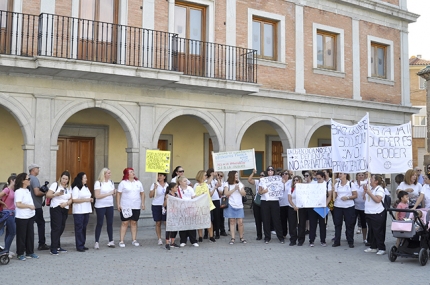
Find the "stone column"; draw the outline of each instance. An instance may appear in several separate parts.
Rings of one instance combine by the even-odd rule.
[[[220,151],[235,151],[240,149],[240,142],[236,143],[237,132],[238,132],[236,128],[237,119],[237,115],[238,111],[232,110],[224,110],[225,115],[224,128],[224,139],[225,149],[223,150],[222,147],[222,142],[220,142]]]
[[[427,84],[426,91],[426,98],[427,126],[427,134],[426,139],[427,147],[426,149],[428,154],[424,155],[424,162],[425,166],[429,165],[430,163],[430,123],[429,125],[430,119],[430,65],[425,68],[417,73],[417,75],[418,75],[425,79]]]

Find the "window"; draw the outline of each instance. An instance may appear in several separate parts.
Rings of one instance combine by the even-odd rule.
[[[204,41],[205,39],[204,31],[205,31],[204,7],[198,6],[189,6],[182,4],[176,4],[175,7],[174,28],[174,32],[178,34],[180,38],[190,39],[189,45],[185,48],[186,45],[184,41],[180,41],[179,46],[179,51],[184,52],[187,47],[188,49],[187,53],[196,54],[200,54],[200,45],[199,41]]]
[[[317,64],[318,68],[322,68],[336,70],[336,56],[337,52],[336,47],[336,35],[334,34],[322,31],[317,31]]]
[[[413,118],[413,125],[416,126],[426,126],[427,124],[427,117],[425,116],[414,115]]]
[[[423,78],[420,76],[419,77],[419,89],[423,89],[422,90],[427,88],[427,81]]]
[[[261,58],[272,60],[276,60],[276,23],[263,19],[258,18],[254,18],[252,25],[252,48],[257,50],[257,56]]]
[[[386,64],[387,62],[387,47],[388,46],[373,42],[371,44],[371,73],[372,77],[387,78],[386,72],[387,68]]]

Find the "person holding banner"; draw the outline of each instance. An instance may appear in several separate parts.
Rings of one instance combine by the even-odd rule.
[[[346,231],[346,235],[349,247],[352,248],[354,247],[354,238],[355,216],[355,206],[353,200],[357,198],[357,191],[356,186],[349,181],[349,174],[345,173],[339,173],[339,181],[335,185],[335,190],[333,194],[334,204],[333,216],[335,227],[335,235],[334,242],[331,247],[336,247],[340,246],[340,241],[343,221],[345,221]]]
[[[178,191],[178,185],[175,183],[169,183],[169,184],[166,189],[163,206],[167,213],[167,199],[169,195],[174,197],[179,198]],[[179,248],[179,246],[175,243],[175,239],[177,235],[177,231],[166,231],[165,234],[166,242],[165,247],[168,251],[172,248]]]
[[[397,195],[400,190],[406,191],[409,195],[409,207],[415,209],[420,207],[419,203],[417,203],[419,197],[420,197],[422,190],[422,186],[418,181],[417,179],[418,175],[413,169],[408,169],[405,174],[404,180],[397,188],[396,193]]]
[[[196,197],[194,190],[191,186],[187,186],[189,181],[185,176],[181,175],[177,178],[177,181],[179,185],[178,190],[178,194],[179,198],[186,200],[190,200]],[[199,247],[199,245],[196,238],[196,231],[195,229],[192,229],[188,230],[184,230],[179,232],[180,238],[180,247],[184,247],[187,243],[187,239],[188,237],[191,243],[194,247]]]
[[[153,198],[151,207],[153,219],[156,223],[155,229],[158,240],[158,245],[162,245],[161,232],[161,223],[166,221],[166,215],[162,213],[162,209],[167,186],[168,186],[166,182],[167,177],[166,173],[158,173],[157,182],[153,183],[149,193],[149,198]]]
[[[243,236],[244,232],[243,222],[244,214],[243,206],[242,197],[246,195],[243,184],[239,180],[239,175],[237,171],[229,171],[227,180],[226,184],[224,188],[224,194],[229,198],[228,202],[229,206],[224,209],[224,217],[229,219],[231,237],[231,241],[228,243],[232,245],[235,243],[236,223],[237,224],[240,238],[240,242],[245,244],[247,243]]]
[[[289,246],[295,246],[298,238],[297,234],[298,216],[298,208],[296,205],[296,186],[298,183],[302,183],[302,178],[299,176],[294,176],[292,180],[292,184],[291,187],[288,192],[289,205],[290,205],[288,209],[288,221],[290,229],[290,242]],[[305,240],[305,236],[303,234],[303,236],[299,238],[299,244],[302,246]]]
[[[289,205],[288,196],[289,189],[291,188],[292,181],[289,172],[286,170],[281,173],[282,175],[282,181],[284,184],[284,192],[283,196],[279,198],[280,214],[280,218],[282,229],[282,234],[284,239],[285,239],[288,233],[288,209]]]
[[[261,240],[262,238],[263,233],[262,229],[263,225],[262,218],[261,205],[261,201],[260,199],[258,203],[257,200],[257,195],[261,197],[259,193],[258,194],[259,186],[259,180],[257,179],[253,179],[254,174],[257,172],[255,168],[253,170],[249,177],[248,176],[248,181],[251,185],[255,185],[255,192],[256,194],[254,199],[252,208],[255,221],[257,236],[256,240]],[[261,178],[265,177],[265,173],[261,171],[260,175],[260,179]]]
[[[216,189],[210,190],[209,191],[209,187],[207,183],[208,181],[210,184],[213,178],[211,177],[213,176],[207,177],[206,171],[202,170],[201,170],[196,174],[196,179],[197,183],[195,183],[194,188],[195,193],[196,197],[202,195],[207,195],[208,201],[210,206],[211,224],[209,229],[207,229],[209,234],[209,240],[212,242],[216,242],[216,241],[213,236],[214,233],[213,228],[213,211],[215,208],[215,206],[212,201],[211,197]],[[199,229],[198,231],[199,237],[199,242],[203,242],[203,229]]]
[[[171,183],[177,183],[178,185],[177,179],[183,175],[184,173],[184,168],[183,170],[182,166],[177,166],[172,173],[172,178]],[[192,187],[191,183],[187,178],[187,185],[191,186]]]
[[[118,193],[116,197],[117,201],[118,209],[122,223],[121,223],[119,247],[125,247],[124,238],[127,230],[130,225],[132,239],[132,245],[137,246],[141,245],[136,241],[137,235],[137,224],[140,215],[140,211],[145,209],[145,197],[144,190],[142,184],[135,175],[133,168],[125,168],[123,171],[123,179],[120,183],[118,187]]]
[[[271,237],[271,222],[272,222],[276,232],[277,237],[282,244],[285,242],[282,233],[282,227],[280,222],[280,218],[279,199],[280,193],[277,193],[276,185],[276,178],[274,175],[274,168],[270,165],[266,170],[268,177],[260,179],[260,183],[259,192],[261,196],[261,206],[263,221],[264,239],[266,244],[270,243]],[[282,185],[282,178],[277,176],[280,180]]]
[[[209,168],[211,169],[208,169],[206,175],[213,178],[210,183],[209,187],[210,193],[212,193],[211,197],[212,201],[215,206],[215,208],[213,211],[213,224],[215,239],[219,239],[220,237],[221,210],[220,205],[220,197],[222,193],[223,189],[222,186],[223,182],[222,180],[223,176],[223,172],[216,173],[213,168]],[[207,230],[205,230],[205,238],[207,235]]]

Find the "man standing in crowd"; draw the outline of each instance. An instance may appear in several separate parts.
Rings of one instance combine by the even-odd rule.
[[[34,205],[36,209],[35,210],[35,221],[37,225],[38,229],[38,235],[39,239],[38,246],[38,250],[47,250],[51,248],[46,245],[45,232],[45,221],[43,215],[43,211],[42,206],[44,193],[40,191],[40,182],[36,176],[39,174],[39,170],[40,166],[36,164],[32,164],[28,167],[29,173],[30,183],[29,187],[33,200]]]
[[[417,182],[421,184],[422,185],[424,185],[424,177],[422,173],[422,169],[419,167],[415,167],[414,169],[416,172],[418,176],[417,178]]]

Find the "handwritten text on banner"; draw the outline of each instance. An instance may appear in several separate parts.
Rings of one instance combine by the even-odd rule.
[[[216,171],[223,171],[240,170],[255,169],[255,153],[253,148],[249,150],[234,151],[224,152],[220,152],[216,153],[212,152],[214,169]]]
[[[292,171],[307,170],[332,169],[332,159],[331,154],[332,150],[331,145],[327,147],[304,148],[294,149],[287,149],[288,170],[294,170]]]
[[[146,152],[146,172],[156,172],[169,173],[170,171],[170,151],[148,150]]]
[[[166,231],[175,231],[188,230],[210,228],[211,224],[210,206],[208,200],[207,195],[201,195],[193,199],[189,200],[185,200],[181,199],[168,195],[167,204]]]

